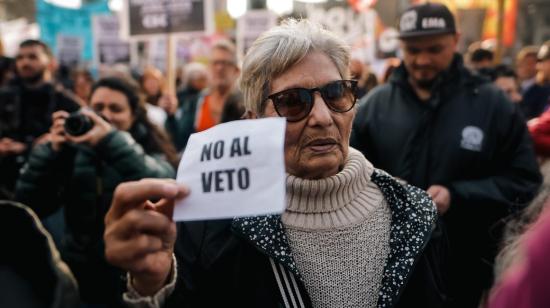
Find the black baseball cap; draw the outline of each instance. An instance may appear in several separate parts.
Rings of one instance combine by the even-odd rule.
[[[423,36],[452,33],[456,33],[455,19],[451,12],[445,5],[437,3],[428,3],[413,5],[403,12],[400,18],[399,25],[399,38],[404,39]]]

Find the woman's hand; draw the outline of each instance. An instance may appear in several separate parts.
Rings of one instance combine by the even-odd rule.
[[[153,295],[165,285],[172,268],[172,257],[174,245],[176,238],[176,226],[172,219],[175,200],[185,198],[189,193],[188,188],[177,183],[173,180],[153,179],[145,179],[140,181],[120,184],[115,191],[111,207],[105,218],[105,232],[104,237],[106,258],[108,262],[127,271],[131,274],[133,287],[142,295],[146,296]],[[149,200],[159,200],[156,204]]]
[[[67,134],[65,135],[67,140],[73,143],[78,144],[87,144],[93,147],[95,147],[107,134],[113,130],[113,126],[94,112],[88,109],[81,109],[81,113],[89,118],[93,122],[93,127],[86,133],[80,136],[74,136]]]

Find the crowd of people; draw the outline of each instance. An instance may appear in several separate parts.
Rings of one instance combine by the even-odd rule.
[[[23,40],[14,59],[0,58],[0,200],[0,223],[7,250],[0,259],[0,307],[218,307],[544,307],[550,305],[545,287],[549,281],[550,210],[545,210],[550,198],[550,43],[522,48],[513,67],[495,63],[494,52],[477,43],[463,57],[457,50],[460,34],[453,15],[445,5],[429,3],[412,6],[402,13],[398,27],[402,59],[390,59],[385,74],[379,78],[361,60],[352,58],[348,44],[332,33],[307,20],[287,20],[259,36],[239,65],[234,44],[226,39],[213,43],[207,64],[187,63],[178,85],[170,85],[159,68],[147,67],[139,74],[118,65],[95,76],[82,69],[61,73],[50,48],[39,40]],[[287,119],[284,150],[287,206],[282,214],[211,221],[173,222],[174,202],[191,194],[185,183],[175,183],[176,169],[190,135],[227,121],[281,116]]]

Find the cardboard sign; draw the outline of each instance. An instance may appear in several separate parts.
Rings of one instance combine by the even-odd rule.
[[[191,190],[191,194],[175,206],[174,221],[206,220],[258,215],[283,212],[285,207],[285,189],[284,140],[286,121],[282,118],[267,118],[256,120],[243,120],[221,124],[203,132],[191,135],[179,166],[177,176],[177,182],[186,184]]]
[[[129,36],[138,36],[158,34],[175,33],[203,32],[207,31],[207,26],[210,16],[210,4],[208,0],[129,0],[125,2],[124,13],[126,17]]]

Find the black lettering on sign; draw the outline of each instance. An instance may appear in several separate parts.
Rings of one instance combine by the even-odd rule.
[[[232,141],[231,146],[230,157],[234,157],[235,155],[240,156],[242,156],[242,153],[240,145],[240,138],[234,138]]]
[[[250,171],[246,168],[242,168],[237,171],[236,169],[232,169],[212,171],[204,173],[205,172],[201,173],[201,177],[203,190],[204,193],[208,193],[212,192],[213,187],[215,192],[234,191],[235,188],[234,183],[237,183],[237,187],[241,190],[247,190],[250,186]]]
[[[227,175],[228,183],[228,190],[231,191],[233,190],[233,175],[235,171],[235,169],[229,169],[224,171]]]
[[[223,186],[222,188],[223,179],[221,175],[222,175],[223,171],[215,171],[215,188],[216,192],[220,192],[224,191]]]
[[[248,145],[249,138],[247,135],[244,139],[244,155],[249,155],[251,154],[251,150],[250,152]]]
[[[212,183],[212,172],[209,172],[207,176],[207,174],[203,172],[204,173],[201,173],[202,184],[203,188],[203,192],[208,193],[211,191]]]
[[[200,162],[207,160],[205,161],[207,161],[211,160],[212,152],[213,149],[213,157],[216,159],[221,159],[224,153],[224,142],[225,141],[221,140],[214,143],[205,144],[202,149]]]
[[[211,158],[212,143],[207,144],[209,145],[203,145],[202,154],[201,152],[201,157],[200,161],[203,162],[201,161],[207,160],[207,161],[211,159],[210,156]]]
[[[248,141],[249,137],[248,136],[244,137],[244,140],[241,140],[241,138],[234,138],[231,143],[231,146],[230,157],[239,156],[250,155],[251,153],[248,146]]]
[[[223,156],[224,152],[224,141],[222,140],[218,141],[214,144],[214,158],[219,159]]]
[[[250,184],[250,179],[249,170],[246,168],[241,168],[238,172],[238,185],[241,190],[244,190],[249,188]]]

